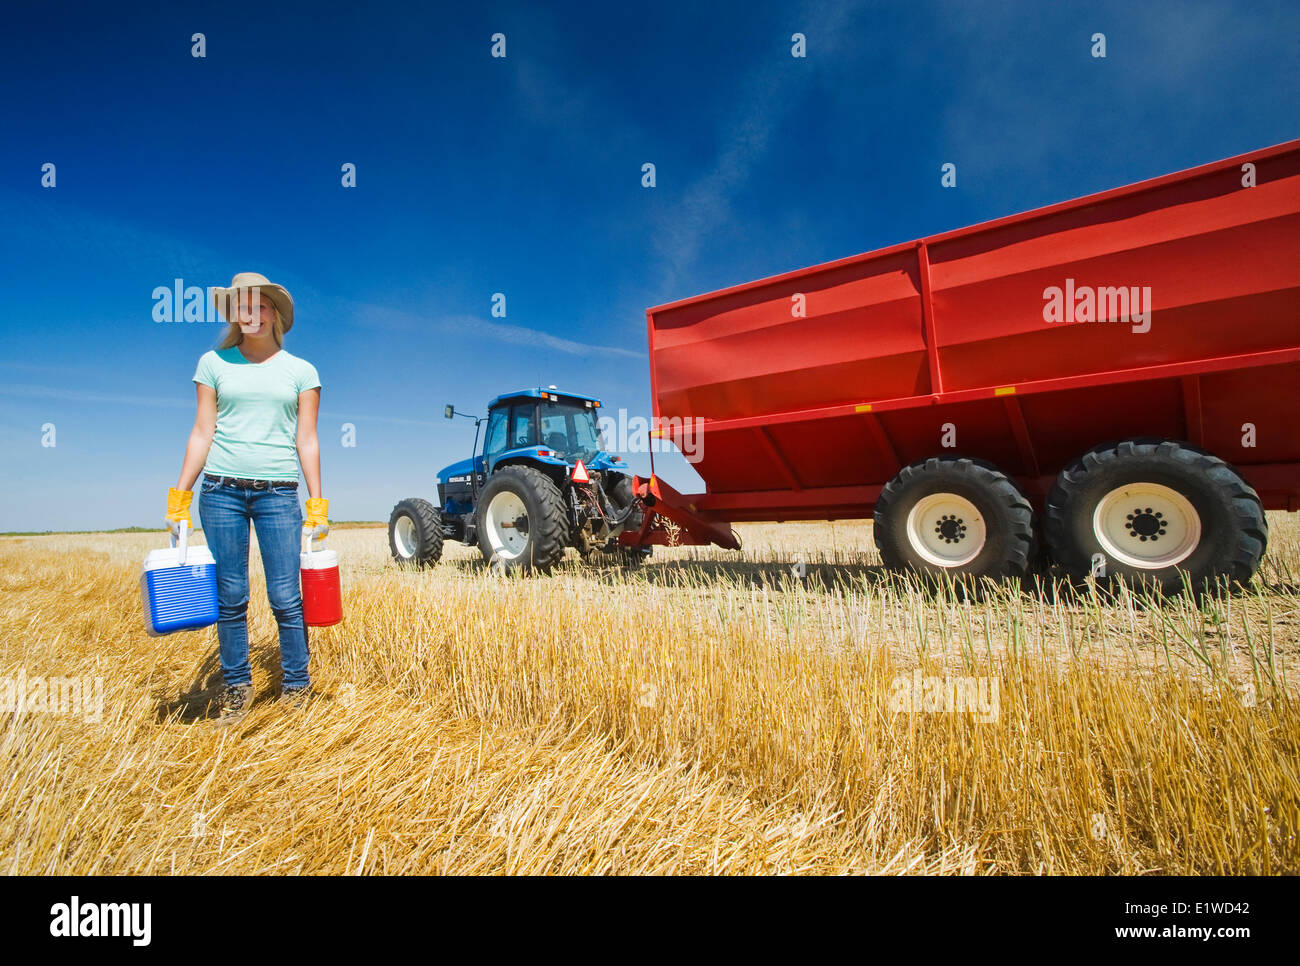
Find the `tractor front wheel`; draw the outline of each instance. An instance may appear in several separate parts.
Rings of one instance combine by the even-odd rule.
[[[389,528],[390,552],[395,560],[422,566],[433,564],[440,559],[443,548],[443,528],[439,509],[422,498],[409,498],[397,503],[390,517]]]
[[[563,558],[569,527],[560,490],[548,476],[533,467],[512,464],[494,472],[479,495],[478,524],[479,546],[485,560],[490,564],[495,557],[506,571],[547,571]]]

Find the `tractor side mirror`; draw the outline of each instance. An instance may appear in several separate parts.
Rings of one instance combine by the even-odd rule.
[[[445,406],[444,413],[445,418],[452,419],[454,415],[454,407],[451,403]]]

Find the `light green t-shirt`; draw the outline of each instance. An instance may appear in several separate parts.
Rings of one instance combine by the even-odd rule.
[[[296,482],[299,472],[296,444],[298,397],[301,392],[321,386],[315,367],[282,349],[262,363],[250,363],[236,347],[206,352],[200,359],[193,381],[213,388],[217,395],[217,426],[204,470],[215,475]]]

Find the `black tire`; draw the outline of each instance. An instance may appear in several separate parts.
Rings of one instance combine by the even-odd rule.
[[[477,531],[480,550],[488,563],[497,555],[506,571],[546,572],[562,559],[569,535],[569,525],[561,492],[549,477],[533,467],[522,465],[509,465],[494,472],[479,494]],[[518,552],[512,555],[498,552],[492,541],[497,537],[487,523],[493,499],[504,492],[511,493],[522,502],[525,511],[517,520],[527,538]],[[512,527],[517,533],[520,527]]]
[[[610,500],[620,511],[636,501],[630,478],[620,473],[606,491]],[[643,521],[643,511],[635,510],[625,523],[624,528],[628,530],[638,530]]]
[[[618,473],[606,491],[612,504],[621,511],[637,501],[630,477]],[[637,569],[650,558],[652,547],[628,547],[620,544],[613,550],[613,556],[619,565],[630,570]],[[624,531],[638,531],[644,521],[644,512],[639,509],[634,511],[624,523]]]
[[[1105,584],[1117,577],[1167,594],[1182,590],[1184,573],[1196,593],[1224,578],[1239,584],[1248,583],[1258,567],[1267,545],[1267,521],[1258,495],[1231,466],[1215,456],[1190,445],[1159,439],[1134,439],[1095,447],[1061,472],[1049,495],[1045,517],[1045,536],[1055,562],[1071,576],[1081,580],[1092,574],[1094,554],[1101,554],[1105,561]],[[1155,485],[1173,490],[1196,511],[1199,538],[1192,528],[1165,525],[1161,511],[1152,512],[1141,495],[1135,495],[1133,512],[1124,514],[1124,533],[1121,538],[1116,527],[1093,523],[1100,506],[1104,518],[1120,498],[1115,491],[1134,485]],[[1158,553],[1160,538],[1186,537],[1164,553],[1173,556],[1184,543],[1191,547],[1182,561],[1162,566],[1156,556],[1137,566],[1107,551],[1101,530],[1109,533],[1110,546],[1132,556]]]
[[[391,513],[388,528],[390,552],[395,560],[420,566],[427,566],[440,561],[444,538],[440,509],[422,498],[407,498],[398,503]],[[409,520],[409,527],[403,527],[404,533],[399,534],[398,528],[403,520]]]
[[[1031,566],[1034,542],[1033,509],[1024,495],[1010,479],[990,464],[959,457],[934,457],[903,468],[883,489],[874,513],[874,538],[886,566],[892,569],[905,569],[933,576],[950,575],[956,577],[1023,578]],[[963,548],[960,543],[975,536],[967,521],[954,514],[948,514],[932,529],[952,550],[954,563],[938,562],[922,554],[920,531],[909,533],[909,514],[924,498],[944,493],[955,495],[973,504],[985,529],[984,543]],[[957,562],[965,552],[975,553],[970,559]]]

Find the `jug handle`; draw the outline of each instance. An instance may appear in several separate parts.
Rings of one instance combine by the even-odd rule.
[[[324,535],[316,537],[311,537],[311,531],[304,529],[302,533],[304,552],[308,554],[309,558],[314,551],[319,551],[325,539]]]

